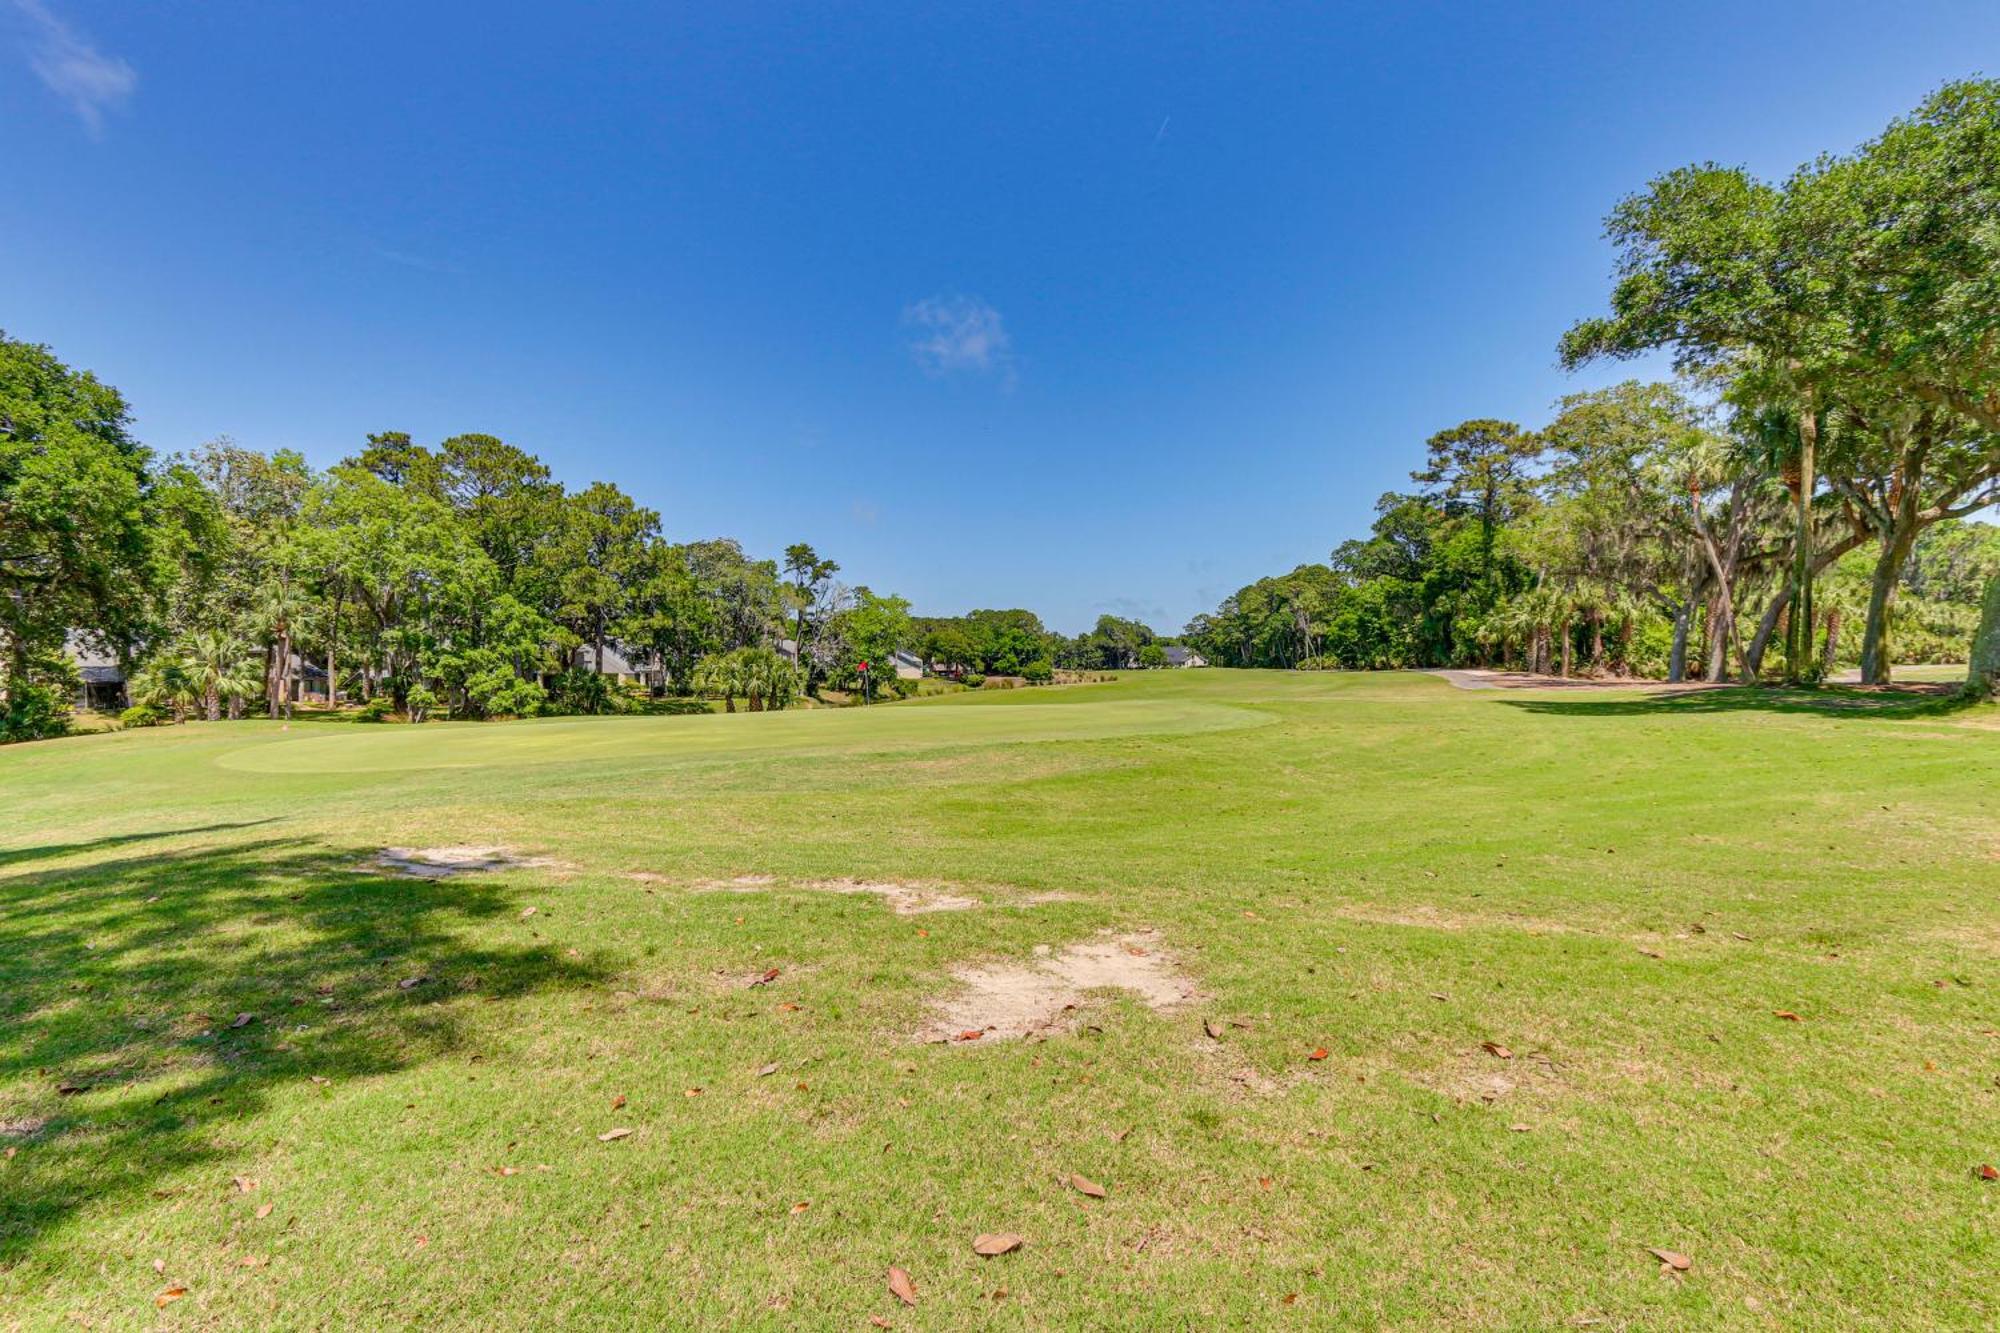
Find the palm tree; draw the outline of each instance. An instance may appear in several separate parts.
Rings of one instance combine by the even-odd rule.
[[[150,664],[135,675],[131,683],[130,690],[134,705],[170,713],[177,724],[185,721],[188,713],[199,700],[198,691],[183,664],[177,657],[168,655]]]
[[[742,661],[737,653],[731,653],[706,657],[692,674],[692,684],[698,692],[711,695],[719,694],[724,698],[726,712],[733,713],[735,696],[746,692]]]
[[[265,586],[257,605],[258,620],[272,636],[274,652],[265,683],[269,716],[290,718],[292,705],[292,662],[294,641],[306,631],[312,604],[304,590],[292,577],[290,569],[280,568],[276,573],[276,581]]]
[[[197,632],[188,639],[179,656],[181,664],[202,704],[206,718],[211,722],[220,720],[224,699],[235,701],[250,696],[258,687],[258,675],[247,644],[225,630],[211,629]]]

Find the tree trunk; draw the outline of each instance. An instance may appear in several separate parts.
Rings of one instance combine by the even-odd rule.
[[[1996,575],[1989,583],[1984,597],[1981,624],[1973,639],[1970,656],[1970,665],[1965,691],[1968,696],[1979,699],[2000,697],[2000,575]]]
[[[1843,618],[1841,609],[1837,606],[1828,610],[1825,617],[1826,636],[1821,663],[1821,678],[1831,677],[1837,661],[1838,647]]]
[[[1787,681],[1794,684],[1801,683],[1806,675],[1813,621],[1813,577],[1815,571],[1812,550],[1811,505],[1816,479],[1816,449],[1818,430],[1815,405],[1809,396],[1799,419],[1800,454],[1799,459],[1800,479],[1798,491],[1794,580],[1798,614],[1792,616],[1788,630]]]
[[[327,702],[329,709],[337,707],[339,698],[337,667],[337,649],[338,621],[342,598],[336,593],[333,604],[333,614],[328,627],[327,668]]]
[[[1712,593],[1708,608],[1705,680],[1717,683],[1725,678],[1729,635],[1727,631],[1728,599],[1726,591],[1718,590]]]
[[[1908,515],[1898,512],[1896,526],[1889,540],[1884,543],[1873,572],[1861,657],[1861,676],[1863,684],[1876,685],[1890,683],[1891,661],[1889,620],[1900,576],[1918,531],[1914,513]],[[1907,500],[1898,509],[1909,507],[1914,499],[1914,488],[1910,488]]]
[[[1573,625],[1566,618],[1561,627],[1561,677],[1568,678],[1572,673]]]
[[[1681,603],[1675,614],[1668,672],[1668,682],[1679,683],[1685,680],[1689,638],[1692,624],[1693,598],[1689,597]]]
[[[1591,644],[1590,667],[1592,675],[1602,674],[1604,667],[1603,615],[1601,610],[1593,607],[1589,614],[1589,622],[1591,633]]]

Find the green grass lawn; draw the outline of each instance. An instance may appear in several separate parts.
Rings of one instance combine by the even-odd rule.
[[[96,735],[0,752],[0,1327],[666,1327],[1314,1327],[1990,1327],[2000,1320],[2000,1185],[1977,1177],[2000,1153],[2000,714],[1874,694],[1460,692],[1429,676],[1154,673],[1097,686],[968,694],[873,709],[412,727],[225,724]],[[960,969],[1146,929],[1203,998],[1163,1013],[1109,991],[1044,1040],[916,1041]],[[382,847],[496,843],[557,864],[432,881],[367,868]],[[880,897],[811,887],[842,879],[914,884],[979,900],[974,909],[900,916]],[[920,1304],[904,1309],[884,1285],[891,1264],[912,1274]],[[1023,1236],[1012,1254],[975,1256],[981,1232]],[[1664,1272],[1649,1246],[1687,1255],[1686,1272]]]

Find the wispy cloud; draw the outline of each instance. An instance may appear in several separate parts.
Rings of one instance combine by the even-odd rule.
[[[389,248],[377,247],[374,252],[378,258],[397,265],[439,274],[458,274],[463,272],[462,268],[454,262]]]
[[[127,102],[139,83],[137,73],[125,59],[101,53],[89,38],[69,26],[39,0],[0,0],[15,12],[27,34],[29,67],[52,92],[66,101],[93,137],[102,136],[105,114]]]
[[[936,295],[910,305],[903,310],[903,324],[914,332],[908,350],[925,373],[936,376],[963,371],[979,373],[998,371],[1012,378],[1013,366],[1011,342],[1000,313],[981,299],[964,295]]]

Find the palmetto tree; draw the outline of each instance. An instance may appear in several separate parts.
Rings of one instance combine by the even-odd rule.
[[[144,668],[135,675],[131,683],[131,694],[134,703],[138,706],[172,714],[176,723],[184,722],[188,713],[199,701],[199,692],[179,657],[168,655]]]
[[[264,684],[270,717],[289,716],[292,704],[291,671],[294,643],[307,629],[315,604],[288,568],[278,568],[272,581],[263,588],[256,605],[257,619],[270,635],[274,650]]]
[[[736,652],[706,657],[692,673],[691,683],[698,692],[711,695],[720,694],[724,700],[726,712],[734,713],[734,700],[738,695],[746,693],[746,682],[741,658]]]
[[[200,700],[207,720],[220,721],[224,699],[238,700],[253,694],[259,687],[259,674],[247,644],[227,631],[211,629],[196,632],[186,642],[179,655],[181,668],[186,674]]]
[[[799,672],[792,664],[770,648],[742,649],[744,686],[753,712],[766,709],[783,710],[795,700],[799,691]]]

